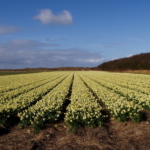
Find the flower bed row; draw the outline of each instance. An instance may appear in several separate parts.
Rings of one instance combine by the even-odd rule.
[[[103,117],[101,113],[102,108],[97,102],[97,101],[93,95],[86,86],[77,73],[75,73],[74,78],[71,97],[71,103],[68,105],[66,114],[65,115],[65,122],[71,126],[73,130],[74,131],[78,126],[82,125],[86,125],[90,127],[95,127],[102,124],[103,119],[104,115]]]

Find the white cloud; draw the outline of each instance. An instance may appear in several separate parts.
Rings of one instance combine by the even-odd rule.
[[[100,63],[105,60],[103,59],[105,58],[100,58],[102,59],[90,59],[85,61],[96,63]]]
[[[119,58],[114,58],[112,59],[110,60],[112,61],[117,59]]]
[[[133,54],[131,54],[129,55],[125,56],[128,58],[133,56]]]
[[[44,24],[60,24],[65,25],[70,24],[74,21],[73,20],[72,16],[70,12],[66,10],[62,11],[61,13],[57,15],[53,14],[51,10],[49,9],[42,9],[38,15],[33,18],[36,19],[37,19],[41,21],[43,25]]]
[[[122,45],[119,43],[111,43],[103,46],[106,47],[111,47],[109,48],[113,47],[116,47]]]
[[[57,61],[63,60],[67,60],[67,58],[63,56],[59,56],[55,55],[57,56],[54,55],[52,59],[52,60]]]
[[[101,58],[99,59],[77,59],[77,61],[81,61],[93,63],[100,63],[105,60],[103,59],[105,58]]]
[[[17,28],[12,26],[0,26],[0,35],[9,34],[18,32],[20,29]]]

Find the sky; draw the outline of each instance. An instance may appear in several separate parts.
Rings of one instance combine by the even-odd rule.
[[[150,52],[150,0],[0,0],[0,69],[7,69],[32,68],[45,67],[49,68],[62,67],[94,67],[104,62],[120,58],[127,57],[138,54]]]

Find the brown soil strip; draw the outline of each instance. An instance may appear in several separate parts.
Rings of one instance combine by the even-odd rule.
[[[14,126],[11,130],[11,132],[0,136],[0,150],[19,150],[17,149],[25,150],[150,150],[150,121],[144,121],[138,124],[131,122],[122,123],[110,120],[110,122],[105,124],[104,126],[93,129],[86,127],[81,127],[77,130],[75,134],[71,132],[70,127],[64,128],[64,122],[62,121],[52,124],[46,124],[44,130],[37,134],[34,133],[32,126],[29,126],[23,129],[19,126]],[[0,128],[0,132],[5,129]]]

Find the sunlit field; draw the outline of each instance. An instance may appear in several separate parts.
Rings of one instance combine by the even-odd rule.
[[[25,127],[25,126],[32,125],[35,131],[35,132],[39,132],[43,127],[45,123],[53,123],[62,118],[67,126],[68,125],[74,130],[78,128],[78,126],[88,126],[94,128],[98,126],[102,126],[103,124],[108,118],[113,120],[114,119],[121,122],[125,122],[130,120],[136,123],[140,122],[142,119],[142,114],[144,110],[150,111],[150,83],[149,76],[145,75],[141,75],[124,73],[114,73],[90,71],[81,71],[73,72],[66,71],[62,72],[49,72],[41,73],[25,74],[6,76],[0,76],[0,123],[5,124],[10,118],[15,117],[19,118],[19,124]]]

